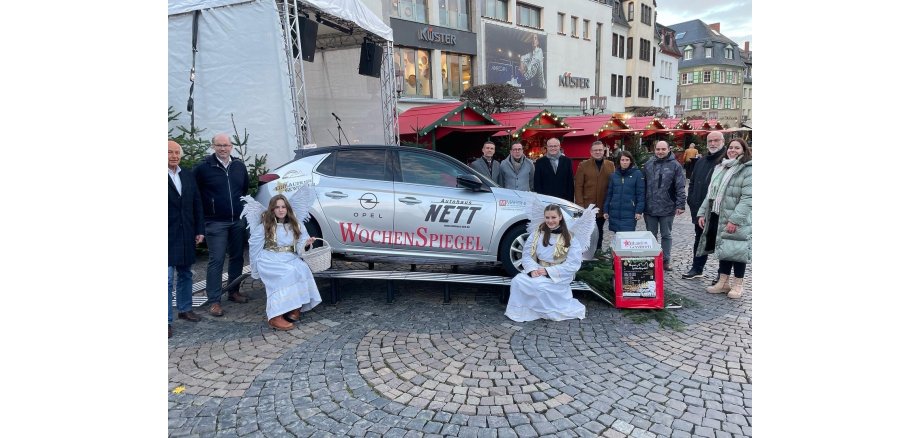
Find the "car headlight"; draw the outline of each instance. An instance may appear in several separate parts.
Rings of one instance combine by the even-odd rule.
[[[578,207],[574,207],[565,205],[560,205],[560,208],[570,215],[573,218],[577,218],[581,216],[582,216],[584,210]]]

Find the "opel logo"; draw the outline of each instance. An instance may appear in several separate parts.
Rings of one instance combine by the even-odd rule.
[[[369,210],[375,208],[378,203],[377,197],[372,193],[365,193],[359,198],[360,204],[363,208]]]

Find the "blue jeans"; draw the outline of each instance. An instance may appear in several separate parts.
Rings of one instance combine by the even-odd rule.
[[[653,235],[658,239],[659,227],[661,236],[660,241],[663,252],[663,258],[665,263],[670,263],[670,257],[672,242],[671,233],[674,217],[674,215],[668,216],[653,216],[645,214],[644,217],[647,230],[653,233]]]
[[[206,280],[207,304],[221,303],[221,291],[223,266],[225,256],[229,254],[228,275],[228,281],[232,281],[242,274],[244,244],[246,240],[246,229],[243,220],[239,220],[232,222],[205,222],[205,235],[209,253],[209,257]],[[232,290],[227,293],[234,293],[239,291],[239,284]]]
[[[169,285],[168,289],[169,307],[169,320],[170,324],[172,320],[172,300],[173,278],[174,270],[177,274],[176,291],[176,304],[179,312],[187,312],[191,310],[193,302],[192,297],[192,282],[193,276],[191,270],[191,265],[183,266],[169,266],[168,271]]]

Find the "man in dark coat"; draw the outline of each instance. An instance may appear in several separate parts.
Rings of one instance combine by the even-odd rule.
[[[173,272],[177,274],[176,297],[179,318],[195,322],[200,321],[200,317],[192,311],[192,276],[191,267],[196,260],[195,246],[203,241],[205,229],[202,204],[194,176],[190,172],[181,170],[179,163],[182,153],[180,145],[174,141],[168,141],[168,253],[169,275],[169,334],[171,338]]]
[[[546,154],[535,162],[534,191],[541,194],[558,197],[573,202],[574,198],[574,177],[572,160],[561,154],[561,144],[559,139],[551,138],[546,143]]]
[[[206,286],[210,315],[219,317],[224,315],[221,305],[222,285],[222,274],[225,256],[229,255],[227,274],[230,282],[242,275],[244,245],[247,241],[246,225],[240,217],[242,209],[241,197],[247,194],[249,178],[246,166],[242,160],[231,156],[232,146],[229,135],[221,133],[212,137],[212,147],[215,152],[207,157],[195,167],[194,173],[204,206],[205,220],[205,232],[209,253]],[[239,281],[228,292],[228,300],[240,303],[248,303],[248,297],[239,292]]]
[[[502,185],[500,169],[500,161],[492,159],[495,153],[495,144],[490,141],[486,141],[484,144],[482,149],[483,155],[472,162],[470,166],[473,169],[487,176],[500,186]]]
[[[695,161],[693,173],[689,180],[687,203],[692,216],[695,229],[695,234],[693,254],[697,254],[698,244],[704,229],[698,226],[698,213],[706,198],[713,169],[721,162],[725,151],[723,134],[719,132],[712,132],[707,137],[707,155]],[[701,256],[694,256],[692,265],[688,272],[681,276],[685,279],[699,278],[703,276],[703,271],[709,255]]]
[[[647,230],[651,232],[657,238],[660,230],[661,240],[665,271],[671,271],[670,256],[672,243],[671,230],[675,216],[683,213],[686,200],[685,185],[686,179],[683,167],[677,162],[666,141],[658,141],[654,147],[655,157],[646,162],[643,168],[646,180],[646,200],[644,217]]]

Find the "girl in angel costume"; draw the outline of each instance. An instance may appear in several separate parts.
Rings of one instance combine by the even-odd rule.
[[[576,318],[581,319],[585,318],[585,306],[573,297],[570,285],[576,273],[580,268],[584,249],[589,246],[591,233],[596,225],[594,219],[597,209],[591,203],[580,218],[576,219],[571,231],[567,227],[560,207],[554,203],[543,208],[543,203],[534,198],[528,208],[530,219],[528,226],[529,235],[523,247],[523,272],[512,278],[510,295],[505,315],[516,322],[524,322],[542,318],[557,321]]]
[[[310,310],[322,301],[311,271],[308,266],[301,258],[307,246],[316,239],[310,237],[298,218],[309,219],[308,209],[316,197],[312,185],[304,184],[289,200],[283,195],[276,195],[270,199],[268,209],[250,196],[241,197],[246,202],[241,216],[247,219],[250,232],[249,249],[252,278],[262,280],[265,285],[267,297],[266,310],[269,326],[279,330],[291,330],[300,318],[301,312]]]

